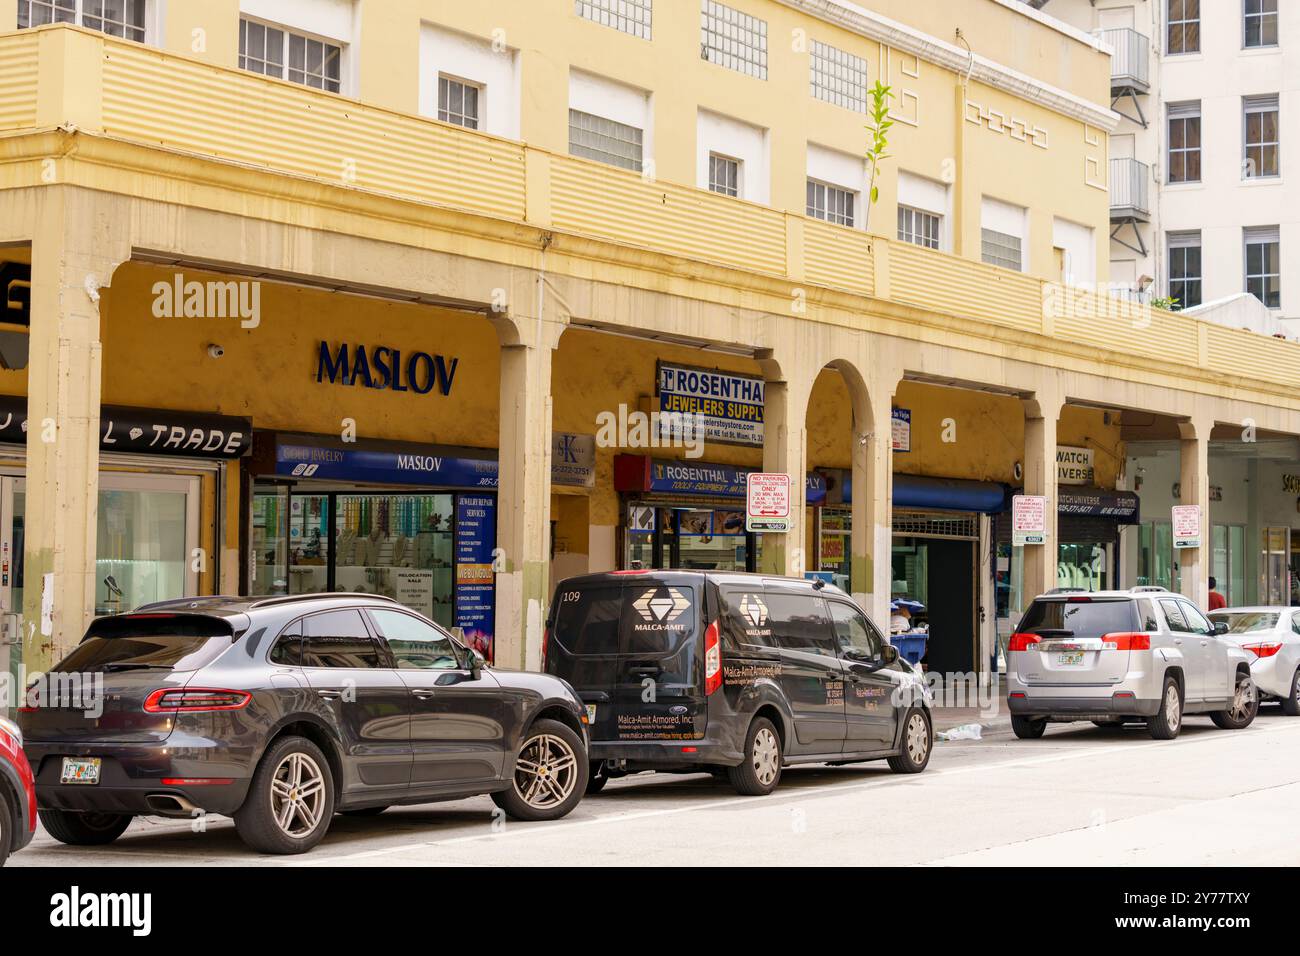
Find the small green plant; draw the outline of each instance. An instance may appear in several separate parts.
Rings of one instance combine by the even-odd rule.
[[[1178,299],[1170,296],[1153,297],[1150,303],[1152,308],[1168,311],[1179,311],[1181,307]]]
[[[888,132],[895,122],[889,118],[890,102],[893,97],[892,88],[878,81],[869,90],[869,111],[870,121],[865,127],[870,134],[871,142],[865,155],[868,165],[868,192],[866,208],[864,216],[864,229],[868,227],[871,210],[878,200],[879,192],[877,181],[881,162],[889,157],[888,150]]]

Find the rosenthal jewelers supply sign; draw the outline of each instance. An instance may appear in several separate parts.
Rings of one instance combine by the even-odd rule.
[[[746,487],[747,493],[746,529],[752,532],[785,532],[789,530],[790,520],[790,490],[791,480],[789,474],[752,472],[747,475]]]
[[[1013,497],[1013,546],[1036,545],[1044,544],[1046,540],[1046,528],[1047,498],[1043,496],[1018,495]]]
[[[1196,505],[1178,505],[1172,507],[1172,528],[1174,540],[1173,544],[1175,549],[1194,548],[1199,548],[1201,544],[1201,524],[1200,507]]]
[[[692,416],[699,422],[700,430],[696,437],[727,444],[762,446],[764,438],[764,410],[765,384],[762,379],[728,372],[690,367],[660,362],[657,366],[657,386],[660,436],[667,438],[681,437],[683,416]]]

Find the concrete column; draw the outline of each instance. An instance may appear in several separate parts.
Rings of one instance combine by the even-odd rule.
[[[1212,551],[1208,467],[1209,436],[1214,423],[1207,419],[1194,419],[1179,423],[1180,441],[1180,491],[1179,504],[1200,506],[1201,547],[1176,549],[1174,558],[1179,570],[1179,591],[1201,608],[1206,608],[1208,601],[1208,581]]]
[[[33,240],[26,480],[24,622],[23,627],[24,662],[29,673],[45,670],[78,643],[95,611],[96,557],[101,352],[99,298],[118,265],[130,256],[129,217],[116,201],[102,194],[57,185],[42,190]]]
[[[1060,397],[1049,390],[1040,390],[1031,398],[1024,399],[1025,420],[1024,494],[1047,497],[1046,530],[1046,543],[1042,545],[1026,545],[1023,549],[1023,603],[1057,586],[1057,563],[1059,543],[1057,533],[1057,475],[1056,456],[1058,419],[1063,403]]]
[[[852,457],[853,463],[851,588],[855,599],[882,630],[888,632],[892,577],[892,405],[896,381],[881,383],[872,390],[862,418],[858,418],[856,402]]]
[[[806,416],[812,381],[795,379],[790,381],[767,381],[765,390],[763,468],[765,472],[790,474],[791,480],[791,520],[788,532],[762,534],[759,568],[766,573],[802,577],[807,566],[804,544],[805,540],[806,480]]]
[[[496,575],[495,662],[503,666],[539,670],[541,643],[549,594],[552,415],[551,381],[552,355],[563,326],[549,320],[521,317],[496,323],[502,336],[500,379],[500,419],[497,545],[500,557]]]

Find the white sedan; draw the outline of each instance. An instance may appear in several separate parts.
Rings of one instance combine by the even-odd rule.
[[[1212,622],[1226,624],[1227,632],[1221,635],[1222,639],[1235,643],[1255,656],[1251,668],[1254,683],[1262,694],[1280,701],[1285,713],[1293,717],[1300,714],[1300,608],[1277,606],[1262,606],[1220,609],[1208,613]]]

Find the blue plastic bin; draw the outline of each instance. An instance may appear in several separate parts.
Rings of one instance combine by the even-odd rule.
[[[900,655],[912,665],[917,665],[926,653],[928,634],[922,633],[918,634],[898,634],[890,636],[890,641],[898,650]]]

